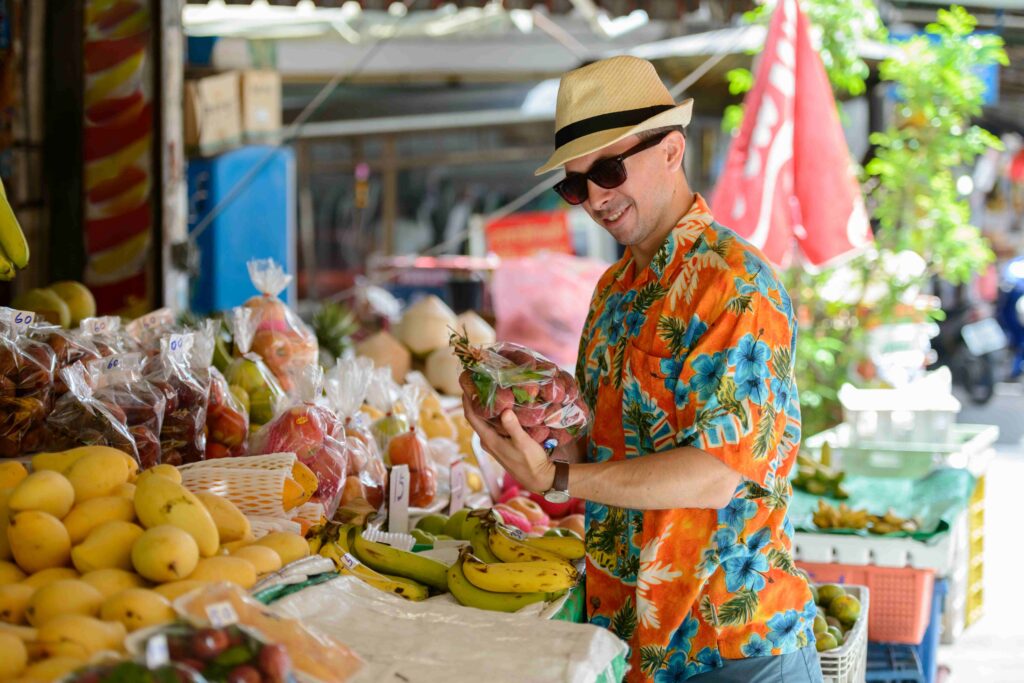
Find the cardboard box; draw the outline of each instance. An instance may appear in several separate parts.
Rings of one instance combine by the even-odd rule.
[[[228,72],[185,82],[184,121],[185,143],[187,149],[207,154],[238,144],[241,136],[240,82],[238,72]]]
[[[278,71],[243,71],[240,76],[240,88],[242,131],[248,137],[263,138],[270,134],[276,134],[282,127],[282,112],[281,79]]]

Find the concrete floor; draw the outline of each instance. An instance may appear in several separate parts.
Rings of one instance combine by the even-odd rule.
[[[996,397],[987,406],[975,407],[963,398],[962,422],[997,424],[1001,430],[998,454],[987,476],[985,549],[985,592],[984,617],[963,633],[954,644],[940,647],[939,666],[948,668],[947,674],[938,676],[947,683],[1021,683],[1024,679],[1024,573],[1019,562],[1024,563],[1024,546],[1022,542],[1024,517],[1024,387],[1019,384],[999,385]]]

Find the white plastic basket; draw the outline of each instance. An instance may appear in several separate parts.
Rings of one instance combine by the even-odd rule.
[[[841,647],[818,654],[825,683],[864,683],[866,676],[868,633],[869,592],[866,586],[844,585],[843,587],[848,594],[858,599],[861,604],[860,617],[850,631],[845,643]]]
[[[838,396],[843,408],[845,422],[851,425],[854,433],[854,441],[947,443],[951,439],[953,426],[962,406],[952,394],[950,372],[944,367],[909,385],[896,389],[860,389],[848,384],[842,385]]]
[[[297,458],[294,453],[280,453],[262,456],[214,459],[191,464],[178,468],[182,475],[182,483],[191,491],[206,491],[225,497],[237,506],[246,515],[289,519],[294,516],[294,511],[285,511],[282,502],[282,493],[286,479],[291,478],[292,469]]]

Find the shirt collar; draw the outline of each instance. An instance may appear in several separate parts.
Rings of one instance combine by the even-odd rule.
[[[624,255],[614,266],[615,282],[620,289],[627,289],[639,287],[649,281],[663,280],[667,274],[671,274],[705,229],[713,223],[714,219],[706,202],[699,193],[695,193],[693,203],[690,208],[679,220],[652,259],[645,272],[637,276],[636,265],[629,246]]]

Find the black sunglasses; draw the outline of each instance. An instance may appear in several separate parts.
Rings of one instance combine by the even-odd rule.
[[[629,157],[659,144],[672,131],[670,131],[639,143],[620,155],[599,160],[593,164],[586,173],[567,173],[565,178],[554,186],[554,190],[567,202],[572,205],[578,205],[584,202],[588,196],[588,180],[592,181],[599,186],[606,189],[611,189],[621,185],[627,180],[627,173],[623,161]]]

